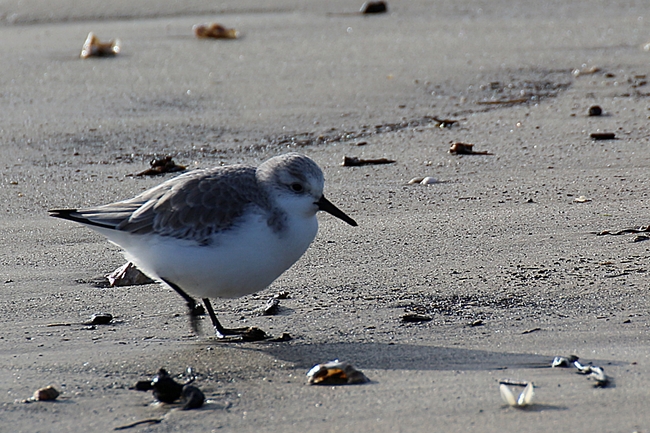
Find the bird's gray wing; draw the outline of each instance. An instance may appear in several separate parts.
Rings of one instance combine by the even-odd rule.
[[[255,175],[255,168],[244,166],[228,166],[191,172],[169,180],[131,199],[98,207],[71,211],[53,211],[53,215],[91,225],[139,234],[153,233],[164,236],[195,240],[200,243],[206,243],[214,232],[229,229],[235,225],[249,206],[255,206],[258,212],[268,212],[271,206],[267,197],[260,188]],[[68,212],[65,216],[60,212]]]

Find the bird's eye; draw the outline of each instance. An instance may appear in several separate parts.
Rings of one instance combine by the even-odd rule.
[[[298,183],[294,183],[290,185],[291,190],[297,193],[300,193],[304,191],[302,184]]]

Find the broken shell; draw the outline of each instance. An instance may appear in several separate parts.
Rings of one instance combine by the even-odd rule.
[[[572,71],[572,75],[577,78],[578,77],[582,75],[591,75],[597,73],[601,71],[601,68],[597,66],[592,66],[592,67],[580,69],[575,69]]]
[[[337,359],[328,363],[315,365],[307,374],[309,384],[328,385],[355,384],[367,383],[369,380],[361,371],[357,370],[348,362],[341,362]]]
[[[505,403],[512,407],[521,408],[531,405],[533,400],[534,394],[534,386],[532,382],[529,382],[526,386],[521,394],[516,399],[511,389],[507,385],[503,384],[500,385],[500,393],[502,398]]]
[[[419,183],[423,185],[428,185],[435,184],[439,182],[438,180],[432,177],[426,177]]]
[[[463,154],[476,155],[492,155],[492,153],[485,151],[474,151],[473,148],[474,144],[465,143],[457,142],[453,142],[450,147],[449,153],[459,155]]]
[[[570,357],[556,356],[553,360],[551,366],[552,368],[561,367],[572,367],[574,362],[578,361],[578,357],[574,355],[568,356]]]
[[[208,23],[206,24],[194,25],[193,30],[197,38],[203,38],[228,39],[235,39],[239,37],[239,32],[234,29],[229,29],[217,23]]]
[[[121,49],[121,43],[119,39],[112,40],[105,43],[100,42],[96,35],[91,31],[84,42],[80,56],[83,60],[89,57],[104,57],[117,55]]]
[[[34,392],[33,399],[39,401],[52,401],[56,399],[60,394],[53,386],[49,386],[39,389]]]
[[[419,184],[425,179],[422,177],[415,177],[408,181],[407,184]]]
[[[581,203],[591,202],[592,200],[584,196],[579,196],[574,199],[574,202]]]
[[[269,316],[278,314],[279,310],[279,299],[275,297],[269,299],[265,305],[265,306],[260,309],[260,313],[263,315],[267,315]]]
[[[595,387],[606,387],[609,383],[609,379],[602,368],[597,366],[592,366],[590,370],[591,370],[588,376],[589,379],[592,379],[596,382]]]
[[[118,268],[110,274],[106,275],[107,278],[111,287],[115,287],[148,284],[155,282],[143,273],[132,263],[128,262]]]
[[[450,145],[449,153],[456,154],[469,154],[473,153],[473,144],[470,144],[458,142],[455,142]]]

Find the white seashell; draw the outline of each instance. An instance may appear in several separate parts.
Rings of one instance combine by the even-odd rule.
[[[435,184],[439,182],[438,180],[432,177],[427,176],[419,183],[423,185],[428,185]]]
[[[407,184],[419,184],[425,179],[422,177],[416,177],[410,180],[409,180]]]
[[[502,398],[509,406],[521,408],[531,405],[533,400],[534,394],[534,386],[532,382],[529,382],[517,399],[509,387],[504,384],[500,384],[500,393]]]

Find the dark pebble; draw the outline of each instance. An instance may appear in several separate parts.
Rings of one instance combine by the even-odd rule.
[[[415,323],[420,322],[431,321],[432,317],[426,315],[414,313],[410,313],[412,314],[406,314],[402,317],[402,321],[404,322]]]
[[[151,381],[153,390],[153,395],[156,400],[166,403],[172,403],[178,399],[182,395],[183,386],[175,381],[168,373],[165,369],[161,368]]]
[[[588,114],[590,116],[599,116],[602,114],[602,110],[600,106],[596,105],[589,107]]]
[[[91,316],[91,321],[87,324],[92,325],[104,325],[112,323],[113,317],[111,314],[105,313],[99,313]]]
[[[361,14],[367,14],[386,13],[388,9],[387,10],[387,5],[385,1],[366,1],[362,6],[360,10]]]
[[[613,133],[593,133],[589,136],[594,140],[611,140],[616,138],[615,134]]]
[[[194,386],[188,385],[183,388],[182,392],[182,396],[186,403],[183,406],[183,410],[187,410],[196,409],[202,407],[205,401],[205,396],[201,390]]]

